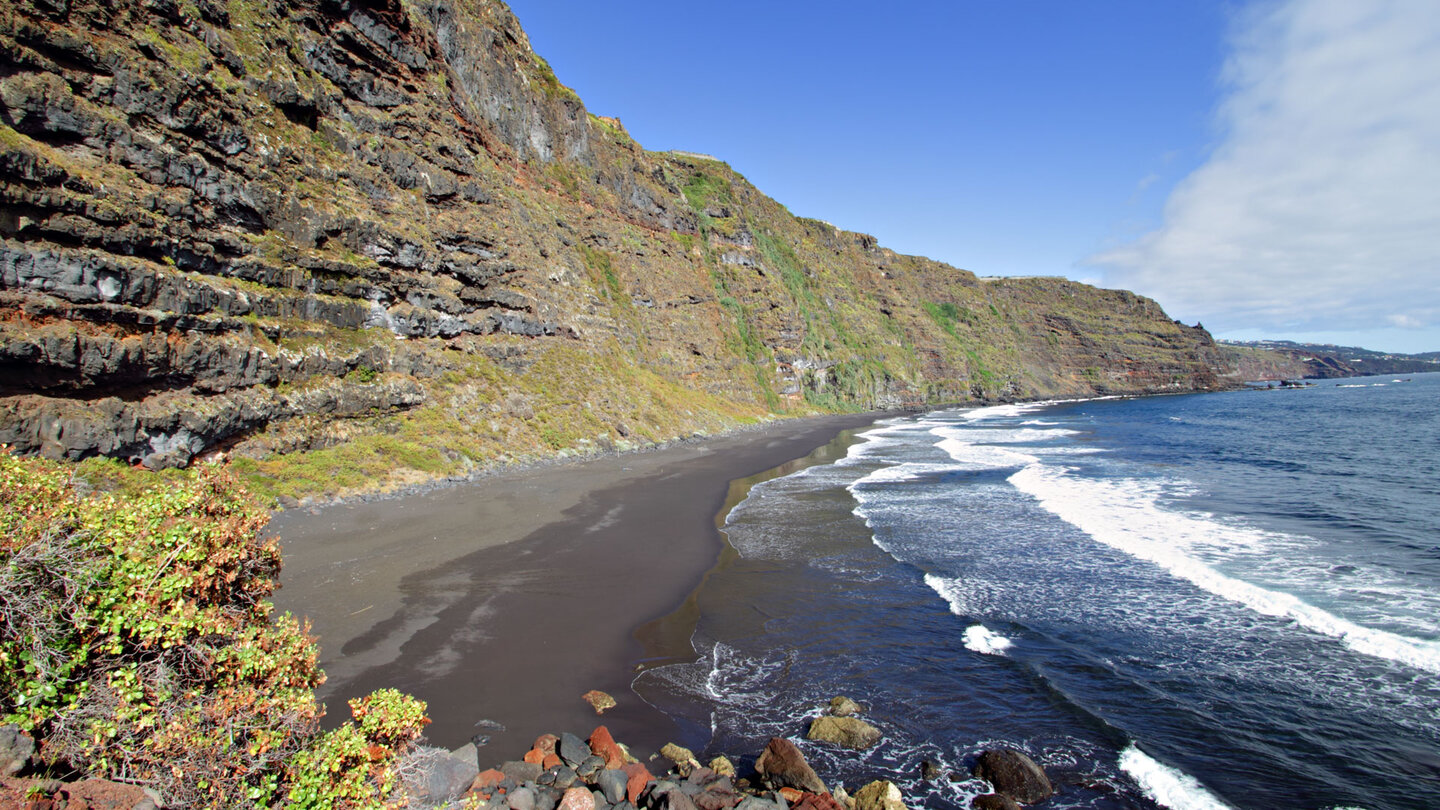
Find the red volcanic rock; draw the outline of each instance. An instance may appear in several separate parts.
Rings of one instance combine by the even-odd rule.
[[[789,804],[793,810],[848,810],[843,806],[829,793],[810,793],[806,792],[797,802],[793,801]]]
[[[471,784],[471,790],[484,792],[488,794],[494,790],[505,777],[504,773],[494,768],[480,772]]]
[[[626,789],[627,799],[630,803],[638,805],[639,798],[645,787],[654,777],[644,765],[639,763],[630,763],[623,766],[622,770],[626,773],[627,777]]]
[[[546,754],[538,749],[532,748],[531,750],[527,751],[523,758],[524,762],[535,764],[542,764]]]
[[[602,725],[596,728],[587,741],[593,753],[605,759],[605,767],[609,769],[620,769],[625,763],[625,758],[622,750],[613,738],[607,727]]]
[[[559,741],[559,737],[552,734],[541,734],[533,743],[532,748],[541,752],[542,756],[556,753],[556,748]]]
[[[757,760],[755,766],[763,782],[773,789],[792,787],[817,794],[827,792],[824,784],[813,769],[808,764],[799,748],[792,741],[782,738],[776,737],[771,739],[765,750]]]
[[[544,770],[549,770],[564,764],[559,755],[555,753],[548,753],[542,760],[541,765]]]

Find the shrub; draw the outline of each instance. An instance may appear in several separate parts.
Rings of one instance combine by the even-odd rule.
[[[308,627],[289,615],[273,617],[269,601],[281,563],[277,543],[260,537],[268,513],[220,468],[131,497],[76,495],[70,474],[57,463],[0,454],[0,591],[0,722],[16,723],[36,734],[47,762],[94,775],[153,785],[170,806],[257,806],[284,799],[301,806],[376,806],[391,792],[395,757],[413,745],[426,721],[422,703],[388,690],[351,703],[355,720],[328,734],[318,731],[321,710],[312,691],[324,680]]]

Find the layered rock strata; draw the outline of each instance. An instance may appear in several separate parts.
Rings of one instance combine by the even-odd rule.
[[[231,0],[22,0],[0,10],[0,444],[59,458],[106,456],[161,469],[223,452],[263,491],[368,489],[453,474],[498,461],[604,449],[728,427],[772,413],[1057,396],[1207,390],[1223,385],[1209,334],[1171,321],[1152,300],[1057,279],[992,279],[883,248],[871,237],[792,215],[721,162],[697,154],[646,152],[615,119],[593,116],[532,49],[513,14],[496,0]]]

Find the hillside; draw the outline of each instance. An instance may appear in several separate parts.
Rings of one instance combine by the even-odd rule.
[[[1224,386],[1222,355],[1204,330],[1177,324],[1151,300],[1056,279],[993,279],[880,247],[874,238],[792,215],[723,163],[702,155],[646,152],[615,119],[594,116],[534,52],[510,10],[495,0],[270,3],[266,0],[29,0],[0,7],[0,196],[0,443],[71,461],[102,456],[159,470],[222,454],[260,492],[284,496],[384,489],[507,461],[604,450],[727,428],[774,414],[1055,396],[1206,390]]]
[[[1226,356],[1230,358],[1235,376],[1248,380],[1293,379],[1315,379],[1440,371],[1440,358],[1435,353],[1411,355],[1381,352],[1362,348],[1277,340],[1221,341],[1219,345]]]

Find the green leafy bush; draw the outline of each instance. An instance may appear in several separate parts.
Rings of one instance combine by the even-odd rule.
[[[269,601],[281,563],[277,543],[260,537],[269,515],[220,468],[205,468],[194,478],[146,491],[135,497],[77,495],[68,470],[55,463],[0,454],[0,629],[0,722],[21,724],[38,738],[44,758],[55,765],[156,787],[170,806],[262,806],[279,803],[305,807],[379,807],[393,790],[395,758],[413,746],[427,720],[421,702],[387,689],[351,704],[355,720],[332,732],[320,733],[314,690],[324,679],[309,628],[288,615],[273,617]]]

